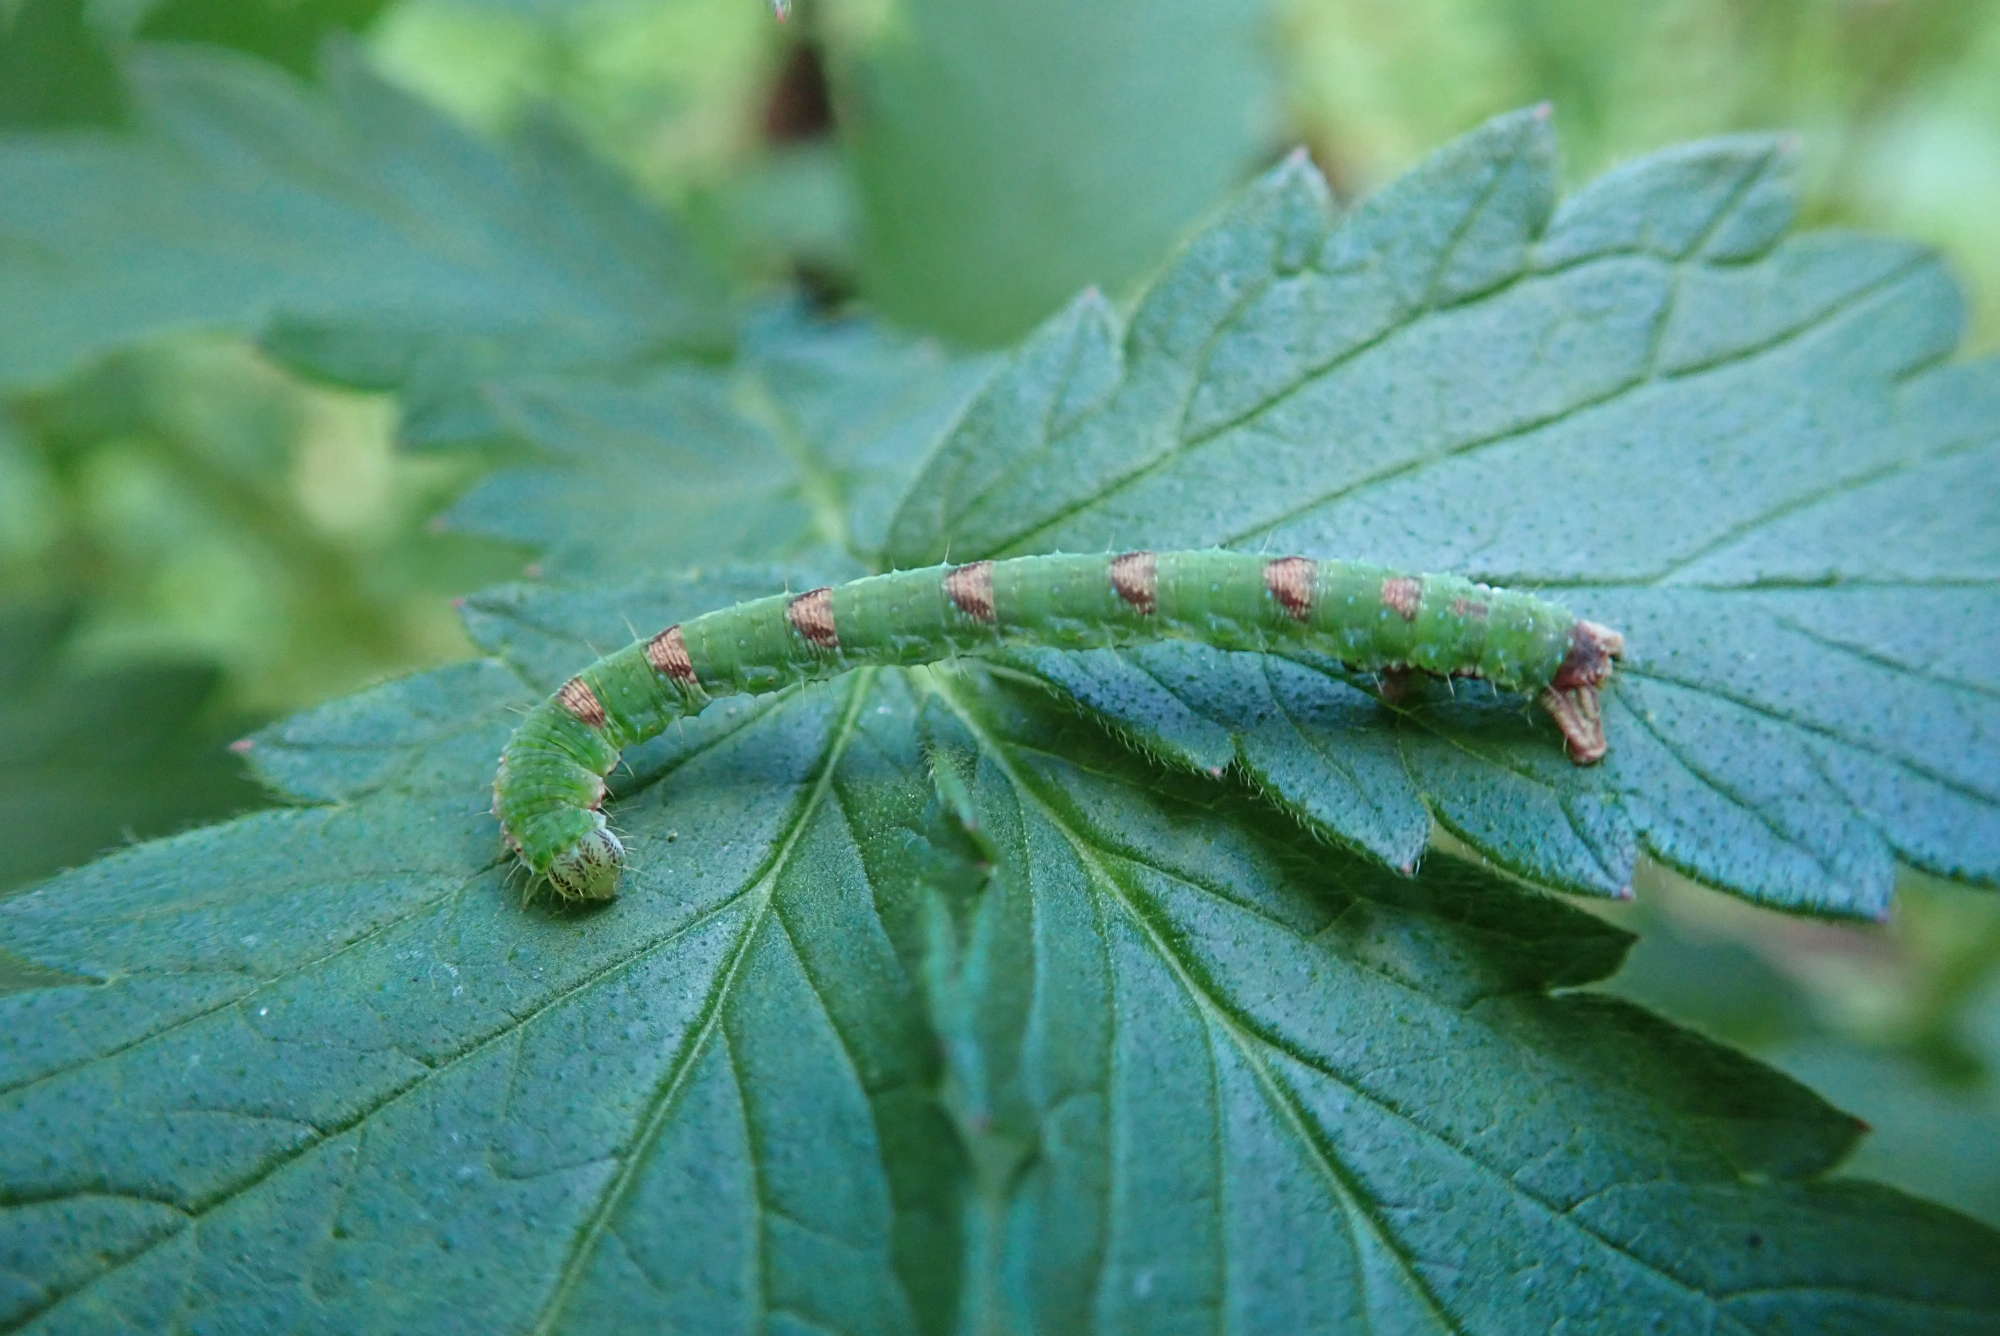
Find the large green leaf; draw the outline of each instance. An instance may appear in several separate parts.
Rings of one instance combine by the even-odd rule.
[[[1163,440],[1131,404],[1190,404],[1209,364],[1236,359],[1213,393],[1256,394],[1262,364],[1338,325],[1325,310],[1288,327],[1277,305],[1243,326],[1258,355],[1213,335],[1216,294],[1256,312],[1250,262],[1297,238],[1297,275],[1328,222],[1312,183],[1295,168],[1194,247],[1124,330],[1086,305],[965,399],[981,368],[856,329],[774,328],[737,368],[610,379],[514,378],[481,402],[550,460],[499,475],[457,517],[542,544],[546,578],[471,599],[468,622],[490,657],[345,699],[261,734],[250,755],[291,806],[125,852],[0,904],[0,1323],[40,1332],[170,1326],[257,1330],[1353,1330],[1989,1330],[2000,1317],[2000,1237],[1959,1216],[1829,1172],[1860,1128],[1787,1079],[1584,987],[1616,967],[1625,938],[1575,909],[1446,856],[1405,877],[1371,854],[1330,850],[1226,775],[1169,772],[1018,681],[1023,666],[873,672],[719,707],[629,754],[611,809],[635,851],[622,900],[592,915],[523,908],[485,805],[494,757],[522,707],[600,650],[699,610],[953,542],[952,557],[1005,549],[1006,509],[970,514],[974,491],[1074,499],[1068,479],[1121,475]],[[1504,350],[1567,318],[1560,291],[1516,310],[1500,273],[1507,232],[1475,221],[1430,282]],[[1497,703],[1472,720],[1439,712],[1419,730],[1571,782],[1553,744]],[[1222,472],[1139,542],[1203,542],[1202,513],[1259,519],[1255,469]],[[1384,273],[1424,232],[1389,196],[1343,274]],[[1400,412],[1477,416],[1532,388],[1520,367],[1452,401],[1452,377]],[[1810,369],[1751,357],[1764,397],[1853,413]],[[1410,746],[1399,728],[1322,693],[1322,719],[1351,731],[1354,756]],[[1475,139],[1402,190],[1421,198],[1507,142],[1541,135],[1520,121]],[[1170,735],[1169,694],[1101,712],[1169,756],[1194,755]],[[752,547],[801,564],[666,578],[640,568]],[[1465,762],[1510,839],[1545,839],[1486,760]],[[1280,678],[1298,665],[1193,659],[1182,690],[1224,694],[1245,665]],[[929,474],[897,510],[894,482],[938,438]],[[1605,340],[1545,339],[1582,369]],[[1749,249],[1728,268],[1787,287]],[[1062,523],[1094,524],[1101,482]],[[1910,726],[1936,728],[1936,703],[1916,697]],[[1645,218],[1698,190],[1663,186]],[[1285,456],[1277,433],[1249,463]]]
[[[485,421],[473,388],[496,373],[616,367],[725,348],[731,334],[719,287],[674,229],[558,139],[542,135],[510,155],[477,142],[335,51],[323,95],[308,93],[266,67],[215,50],[139,49],[128,69],[141,132],[0,136],[0,254],[0,307],[36,316],[0,325],[0,388],[40,385],[86,359],[153,333],[193,328],[270,332],[283,354],[327,375],[362,385],[412,387],[417,436],[477,435]]]
[[[838,1330],[1519,1328],[1523,1314],[1591,1329],[1982,1329],[2000,1312],[2000,1238],[1885,1189],[1822,1177],[1858,1129],[1791,1083],[1629,1007],[1569,989],[1616,966],[1622,933],[1447,858],[1413,880],[1315,847],[1291,824],[1197,780],[1174,784],[1028,694],[974,672],[858,673],[827,686],[727,704],[633,754],[616,809],[637,853],[623,900],[594,916],[522,913],[479,799],[519,705],[624,621],[672,619],[783,577],[764,570],[712,582],[505,591],[476,605],[475,633],[501,656],[384,687],[264,734],[254,750],[269,780],[311,803],[127,852],[0,906],[0,944],[42,972],[0,1002],[0,1180],[5,1319],[35,1332],[174,1323],[254,1329]]]
[[[1418,858],[1435,817],[1491,857],[1541,882],[1621,894],[1641,846],[1708,882],[1780,905],[1862,917],[1885,913],[1897,859],[1953,877],[2000,881],[2000,538],[1989,481],[2000,454],[2000,365],[1948,363],[1962,317],[1956,290],[1932,257],[1907,245],[1845,235],[1782,236],[1792,210],[1784,144],[1760,138],[1696,144],[1626,166],[1557,205],[1549,122],[1537,110],[1496,120],[1344,216],[1302,158],[1279,169],[1163,272],[1127,321],[1088,298],[1043,329],[989,387],[927,468],[891,531],[889,565],[1044,551],[1221,544],[1365,558],[1532,588],[1625,631],[1632,651],[1610,697],[1611,758],[1582,771],[1512,702],[1440,689],[1397,718],[1327,667],[1169,646],[1131,655],[1034,655],[1025,665],[1162,755],[1204,770],[1233,763],[1309,823],[1399,865]]]

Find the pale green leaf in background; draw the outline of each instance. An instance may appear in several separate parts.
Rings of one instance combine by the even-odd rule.
[[[1269,58],[1269,6],[1258,0],[1100,0],[1084,7],[1045,0],[974,0],[946,5],[831,0],[818,7],[842,134],[861,202],[863,283],[875,305],[894,318],[980,345],[1010,340],[1086,284],[1121,290],[1133,282],[1273,145],[1277,96]]]
[[[0,269],[0,306],[38,317],[0,327],[0,384],[17,390],[49,381],[84,360],[141,338],[188,329],[270,333],[282,355],[333,378],[368,387],[410,386],[419,436],[479,435],[476,387],[498,372],[604,369],[726,350],[733,333],[720,285],[665,220],[566,146],[544,138],[507,155],[477,141],[336,51],[325,96],[308,93],[267,68],[214,50],[143,49],[129,64],[140,134],[28,135],[0,141],[0,247],[17,259]]]

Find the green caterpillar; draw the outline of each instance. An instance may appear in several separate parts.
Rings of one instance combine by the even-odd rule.
[[[1208,550],[1110,555],[1048,555],[899,571],[805,592],[750,601],[669,628],[590,664],[532,711],[505,747],[494,784],[494,808],[506,840],[533,877],[570,901],[611,899],[625,850],[602,816],[606,777],[624,748],[658,735],[672,720],[699,712],[717,695],[765,692],[865,665],[906,665],[1024,645],[1077,650],[1179,637],[1237,651],[1299,650],[1327,654],[1358,670],[1379,670],[1392,697],[1412,672],[1488,679],[1505,690],[1532,690],[1559,727],[1576,764],[1594,764],[1607,748],[1598,694],[1624,649],[1622,635],[1540,599],[1446,575],[1409,575],[1362,563]]]

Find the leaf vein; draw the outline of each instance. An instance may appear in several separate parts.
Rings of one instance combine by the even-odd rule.
[[[637,1182],[639,1168],[657,1142],[697,1057],[706,1047],[730,1001],[735,980],[773,903],[777,878],[829,792],[838,760],[854,735],[875,672],[864,669],[852,675],[847,704],[827,740],[813,785],[797,806],[781,839],[752,882],[727,903],[754,896],[757,901],[712,992],[698,1029],[662,1077],[619,1172],[609,1180],[595,1208],[578,1231],[575,1243],[559,1272],[534,1331],[547,1333],[559,1318],[595,1250],[596,1242]],[[760,1307],[769,1310],[768,1276],[760,1259],[758,1286]],[[740,1090],[743,1082],[733,1047],[724,1037],[723,1047]],[[758,1188],[759,1217],[768,1208]],[[749,1167],[755,1177],[754,1153]]]

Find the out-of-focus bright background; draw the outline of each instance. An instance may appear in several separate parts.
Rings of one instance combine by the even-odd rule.
[[[689,227],[749,304],[795,288],[967,347],[1008,342],[1087,283],[1125,294],[1226,193],[1293,145],[1304,144],[1345,198],[1365,194],[1445,140],[1504,109],[1552,101],[1572,181],[1673,141],[1746,129],[1789,128],[1802,135],[1806,224],[1897,232],[1943,249],[1968,287],[1975,350],[2000,341],[2000,6],[1980,0],[1673,0],[1618,5],[1566,0],[1008,0],[801,0],[785,24],[757,0],[0,0],[0,137],[133,134],[132,61],[158,42],[223,47],[315,85],[326,49],[353,48],[380,74],[496,141],[557,122]],[[306,382],[233,329],[149,335],[55,376],[0,375],[0,684],[0,893],[113,846],[260,804],[225,744],[256,723],[395,673],[467,655],[451,597],[517,573],[533,555],[435,530],[430,522],[480,467],[475,456],[397,452],[398,411],[388,398]],[[1655,871],[1620,919],[1645,935],[1620,989],[1777,1063],[1878,1126],[1855,1167],[2000,1223],[2000,905],[1988,894],[1912,879],[1890,926],[1864,931],[1760,913]],[[0,317],[32,329],[38,311],[11,309]],[[35,260],[0,245],[0,268]]]

